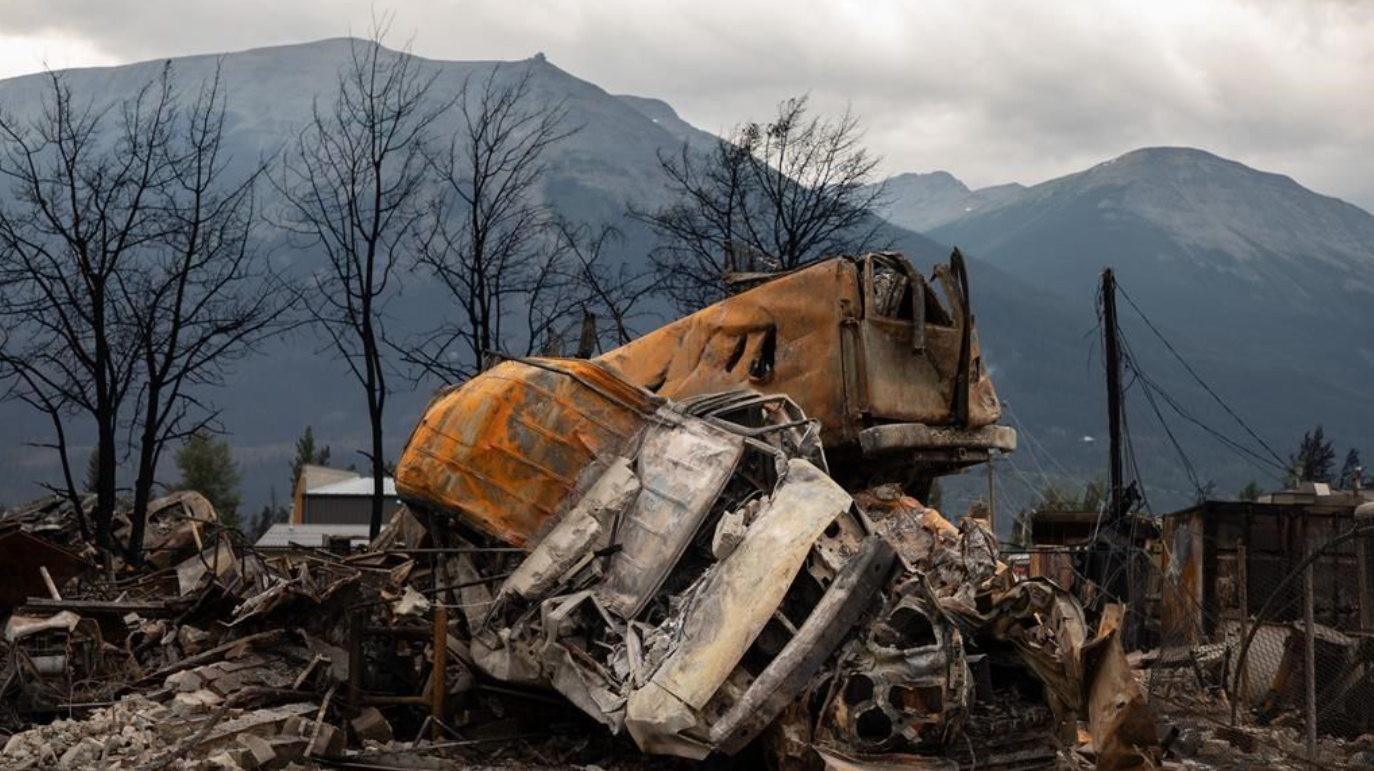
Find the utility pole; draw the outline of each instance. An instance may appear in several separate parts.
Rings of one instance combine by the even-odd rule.
[[[1125,603],[1126,609],[1123,641],[1128,649],[1135,649],[1139,625],[1135,566],[1132,552],[1131,529],[1126,523],[1128,506],[1123,485],[1121,358],[1118,332],[1115,277],[1112,269],[1106,267],[1102,274],[1103,330],[1109,427],[1109,465],[1110,485],[1105,540],[1097,545],[1095,581],[1101,592],[1114,601]]]
[[[1109,522],[1114,527],[1119,526],[1125,515],[1123,503],[1121,433],[1121,369],[1116,307],[1116,285],[1113,270],[1108,268],[1102,272],[1103,321],[1107,398],[1109,416],[1109,469],[1110,477]]]

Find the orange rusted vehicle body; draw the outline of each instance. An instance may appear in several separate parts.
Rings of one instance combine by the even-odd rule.
[[[518,547],[536,539],[555,524],[561,504],[598,460],[616,456],[636,437],[663,400],[628,383],[595,362],[572,359],[529,359],[505,361],[466,383],[439,393],[427,408],[406,446],[397,467],[396,482],[400,496],[440,511],[460,512],[469,525]]]
[[[967,280],[962,258],[956,250],[949,265],[936,266],[930,283],[902,256],[886,252],[834,258],[788,273],[667,325],[601,356],[600,360],[651,391],[673,399],[743,388],[791,397],[807,415],[821,421],[827,455],[858,457],[868,464],[881,459],[945,470],[985,460],[990,450],[1014,450],[1015,432],[996,424],[1002,410],[983,364],[968,302]]]

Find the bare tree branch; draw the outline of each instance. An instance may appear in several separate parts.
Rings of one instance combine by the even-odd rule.
[[[723,278],[731,272],[770,272],[791,270],[825,256],[876,248],[882,221],[872,213],[886,196],[883,186],[872,184],[879,160],[862,147],[863,129],[857,118],[847,112],[835,119],[809,116],[806,96],[781,102],[773,122],[743,124],[702,154],[687,146],[678,154],[660,156],[660,165],[676,201],[653,211],[630,206],[630,216],[649,225],[660,241],[652,256],[662,290],[684,311],[691,311],[723,298],[728,292]]]
[[[118,284],[134,334],[141,381],[138,395],[139,413],[131,423],[138,458],[127,560],[139,561],[147,511],[160,458],[168,444],[211,426],[219,412],[195,395],[193,389],[220,385],[231,364],[254,351],[260,341],[280,327],[290,306],[290,294],[280,279],[266,270],[255,245],[254,230],[259,220],[253,190],[268,168],[262,160],[241,179],[228,178],[229,158],[223,154],[224,90],[218,67],[212,79],[202,84],[188,112],[177,123],[173,140],[166,145],[169,183],[157,191],[158,239]]]
[[[0,176],[11,188],[0,213],[0,321],[8,331],[0,371],[9,396],[36,406],[53,420],[69,498],[78,496],[71,475],[64,421],[75,418],[89,420],[95,428],[99,461],[94,518],[96,543],[110,547],[119,454],[116,440],[124,405],[137,380],[136,330],[121,299],[121,283],[141,252],[160,235],[156,198],[171,180],[167,150],[176,116],[171,71],[165,67],[159,77],[128,99],[105,109],[78,102],[61,74],[50,72],[42,112],[26,121],[10,114],[0,115]]]
[[[554,234],[552,212],[538,200],[537,187],[545,171],[545,151],[577,131],[566,125],[567,109],[563,103],[539,104],[532,92],[533,66],[497,65],[484,79],[466,81],[458,97],[459,127],[444,150],[432,160],[442,191],[432,206],[431,229],[421,241],[417,261],[421,268],[434,276],[455,301],[459,314],[427,333],[409,349],[408,360],[424,375],[436,376],[450,381],[464,379],[483,369],[488,352],[509,351],[523,335],[527,353],[536,349],[551,330],[574,311]],[[506,326],[513,307],[524,307],[525,328],[515,335]]]
[[[374,485],[370,528],[373,538],[380,531],[384,488],[383,417],[390,388],[385,321],[392,280],[427,211],[423,203],[428,180],[430,132],[434,124],[453,104],[430,98],[438,73],[424,73],[421,61],[407,51],[391,52],[382,46],[388,21],[375,22],[370,40],[353,42],[349,61],[341,69],[333,102],[329,106],[314,105],[311,122],[300,132],[277,187],[288,205],[287,227],[301,247],[322,250],[324,266],[314,273],[304,307],[365,393],[371,430],[370,460]]]

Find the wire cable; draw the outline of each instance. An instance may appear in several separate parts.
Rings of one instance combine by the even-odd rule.
[[[1280,467],[1286,467],[1283,458],[1251,428],[1201,377],[1165,337],[1134,301],[1126,290],[1118,283],[1117,289],[1148,327],[1200,386],[1257,442],[1270,454]]]

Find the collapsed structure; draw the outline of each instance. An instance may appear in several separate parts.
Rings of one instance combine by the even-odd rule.
[[[920,502],[934,477],[1014,446],[979,354],[961,259],[934,272],[941,294],[897,254],[832,259],[785,275],[645,336],[597,360],[512,359],[434,397],[401,456],[395,480],[406,505],[364,553],[340,556],[313,549],[261,555],[214,526],[200,499],[183,493],[163,560],[129,579],[72,581],[85,597],[27,600],[7,626],[9,670],[29,711],[97,704],[171,720],[179,729],[130,743],[155,749],[152,766],[276,767],[287,760],[376,758],[400,721],[423,714],[417,733],[466,741],[517,703],[546,703],[549,692],[647,753],[697,759],[760,747],[782,768],[822,759],[835,768],[863,767],[879,756],[923,756],[930,767],[1037,768],[1083,763],[1078,724],[1086,719],[1099,768],[1130,767],[1154,752],[1154,727],[1107,613],[1094,634],[1076,600],[1049,581],[1020,579],[1000,561],[996,537],[973,516],[955,524]],[[120,749],[84,741],[44,755],[51,726],[11,737],[3,756],[41,769]],[[123,767],[148,765],[146,752]]]

